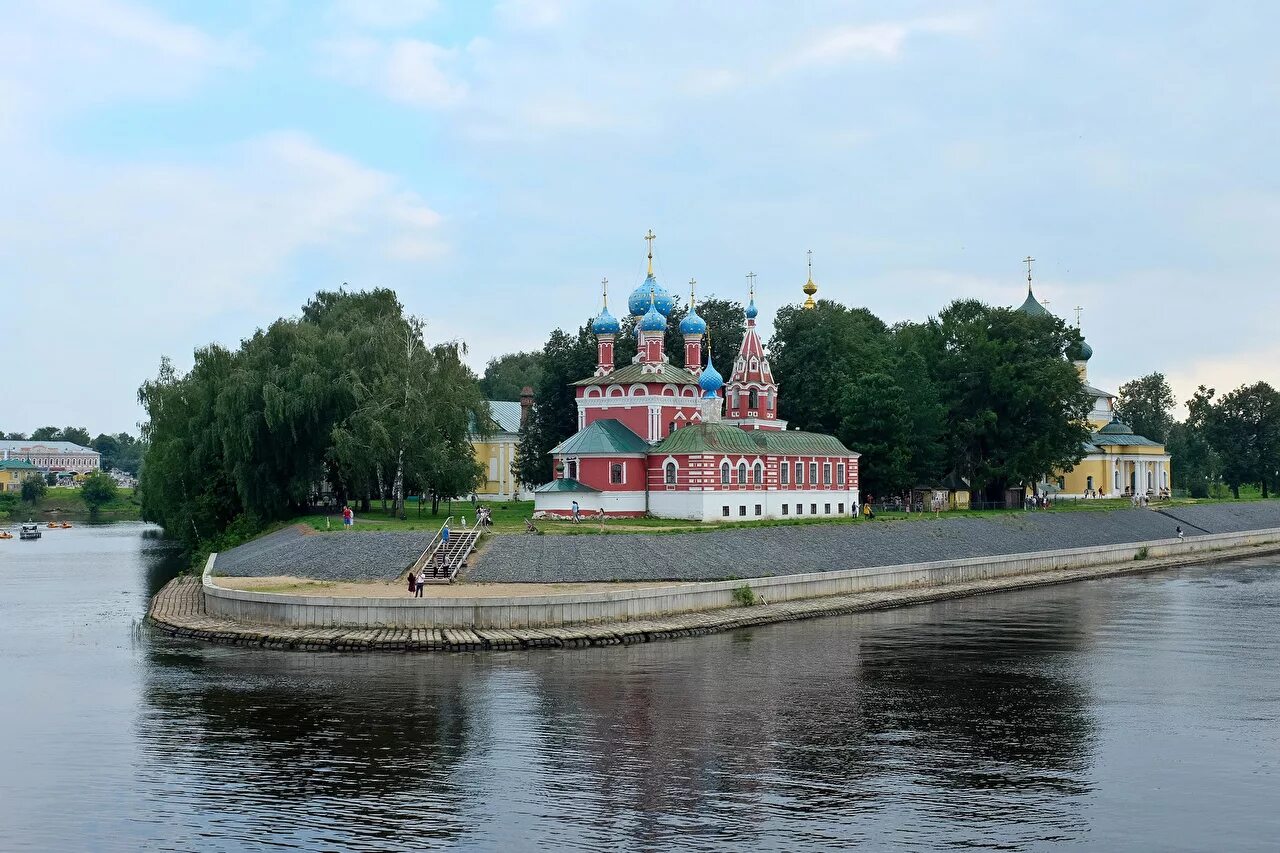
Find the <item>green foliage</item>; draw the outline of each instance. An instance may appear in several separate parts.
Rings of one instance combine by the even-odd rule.
[[[32,473],[23,479],[20,492],[21,498],[24,503],[34,506],[44,498],[48,487],[44,478],[39,473]]]
[[[572,382],[592,375],[597,361],[596,342],[588,324],[579,328],[574,336],[559,329],[553,331],[542,352],[543,375],[535,391],[534,406],[522,428],[512,472],[520,482],[537,485],[552,480],[552,462],[549,451],[577,430],[576,393]]]
[[[1147,547],[1143,546],[1136,551],[1133,559],[1136,561],[1140,561],[1148,559],[1149,555],[1149,551]]]
[[[102,506],[114,500],[117,494],[117,485],[110,475],[100,471],[85,478],[81,485],[80,492],[82,499],[89,510],[91,518],[96,518]]]
[[[780,396],[780,415],[800,429],[836,434],[846,445],[864,454],[859,471],[865,495],[901,493],[914,485],[935,482],[953,470],[972,481],[976,489],[1001,497],[1007,485],[1026,482],[1077,463],[1089,432],[1085,419],[1090,403],[1065,353],[1079,336],[1054,316],[1035,317],[970,301],[955,302],[927,324],[904,324],[890,328],[863,308],[851,309],[823,299],[813,311],[787,306],[779,311],[769,349]]]
[[[1260,486],[1262,498],[1267,498],[1276,487],[1280,463],[1280,393],[1266,382],[1259,382],[1252,385],[1242,386],[1213,403],[1213,390],[1201,387],[1189,405],[1193,425],[1201,430],[1220,461],[1222,479],[1231,489],[1235,497],[1239,499],[1241,485],[1248,484]]]
[[[56,426],[42,426],[32,432],[30,438],[34,441],[42,441],[57,440],[62,432]]]
[[[1167,443],[1174,421],[1171,413],[1175,403],[1173,392],[1162,373],[1156,372],[1124,384],[1119,389],[1119,396],[1115,406],[1116,417],[1133,428],[1135,433],[1162,443]]]
[[[101,469],[109,471],[115,469],[125,471],[136,476],[140,469],[142,458],[145,452],[145,446],[143,442],[128,433],[122,432],[117,434],[99,434],[89,445],[101,455]]]
[[[52,472],[44,474],[44,479],[47,486],[51,487],[56,485],[57,481],[57,475]]]
[[[509,353],[489,360],[480,383],[480,389],[486,400],[511,401],[518,401],[523,387],[535,388],[539,386],[542,373],[542,353],[534,351]]]
[[[360,501],[362,510],[376,497],[400,507],[410,485],[438,498],[469,492],[482,474],[470,447],[469,426],[488,429],[488,413],[474,376],[461,361],[462,347],[454,341],[426,346],[421,321],[405,315],[393,291],[319,292],[296,319],[281,319],[242,342],[235,352],[214,344],[196,351],[192,371],[181,377],[164,358],[157,378],[142,385],[138,397],[150,416],[142,437],[147,443],[140,488],[145,517],[158,522],[195,551],[235,523],[253,529],[297,514],[326,482],[340,502]]]
[[[732,595],[734,603],[739,606],[744,607],[754,606],[758,603],[758,599],[752,588],[745,584],[732,590]]]

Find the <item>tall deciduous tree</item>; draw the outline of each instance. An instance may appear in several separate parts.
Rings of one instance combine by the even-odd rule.
[[[535,486],[549,481],[553,474],[550,450],[577,430],[576,390],[571,383],[592,375],[597,359],[596,341],[588,323],[577,330],[575,335],[559,329],[554,330],[543,350],[543,375],[536,389],[532,412],[522,427],[512,470],[518,481]]]
[[[86,477],[81,486],[80,493],[82,499],[89,510],[91,518],[97,518],[102,507],[114,499],[117,493],[117,487],[113,478],[104,472],[99,471]]]
[[[1223,479],[1238,499],[1241,484],[1258,484],[1264,498],[1268,497],[1280,471],[1280,393],[1266,382],[1258,382],[1232,391],[1211,407],[1211,412],[1207,416],[1209,440],[1221,461]]]
[[[539,384],[542,372],[540,351],[508,353],[490,360],[480,381],[481,392],[487,400],[508,401],[518,401],[523,387],[536,388]]]
[[[1171,413],[1175,403],[1173,392],[1162,373],[1156,372],[1122,384],[1115,408],[1116,417],[1133,428],[1135,433],[1161,443],[1166,443],[1174,421]]]

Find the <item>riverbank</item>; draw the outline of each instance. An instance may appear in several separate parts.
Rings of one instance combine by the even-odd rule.
[[[380,603],[367,599],[305,599],[217,589],[208,575],[200,581],[186,576],[170,582],[153,599],[148,613],[151,624],[174,636],[238,645],[309,650],[461,651],[617,645],[693,636],[770,623],[896,607],[968,596],[1169,568],[1280,552],[1279,529],[1205,536],[1196,541],[1169,540],[1100,549],[1083,549],[931,564],[768,579],[752,585],[688,584],[676,590],[649,589],[565,597],[565,602],[548,602],[549,596],[529,596],[524,614],[557,612],[561,619],[514,623],[522,618],[520,601],[509,598],[483,602],[403,599]],[[493,618],[509,620],[505,627],[487,627],[481,624],[413,624],[402,619],[369,623],[368,614],[445,618],[476,612],[479,606]],[[222,611],[229,601],[245,603],[250,611],[281,613],[302,623],[287,625],[228,618]],[[570,616],[612,611],[635,614],[634,618],[578,624]],[[348,607],[364,608],[366,620],[361,624],[324,623]],[[638,602],[676,612],[653,615]],[[755,605],[725,606],[725,602],[743,602],[742,590]],[[769,595],[781,595],[790,600],[766,601]],[[705,606],[692,609],[687,606],[700,598]]]
[[[7,519],[0,524],[15,525],[30,519],[40,522],[53,520],[109,522],[120,521],[141,521],[141,506],[133,489],[118,489],[115,497],[101,508],[97,516],[92,518],[79,489],[66,487],[49,487],[39,503],[33,506],[20,504],[9,510]]]

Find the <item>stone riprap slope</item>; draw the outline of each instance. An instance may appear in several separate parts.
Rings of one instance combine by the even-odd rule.
[[[219,554],[215,562],[215,573],[223,576],[264,577],[285,575],[327,580],[393,580],[416,560],[430,543],[434,534],[430,532],[346,532],[318,533],[303,525],[295,525],[272,533]]]
[[[1180,523],[1188,536],[1280,527],[1280,501],[1186,506],[1162,512],[1151,509],[1125,509],[1109,511],[1050,511],[918,521],[749,528],[680,534],[584,535],[509,535],[492,537],[467,577],[472,581],[523,582],[638,580],[715,580],[733,577],[759,577],[1168,539]]]

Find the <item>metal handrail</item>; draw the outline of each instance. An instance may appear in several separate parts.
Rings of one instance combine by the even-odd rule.
[[[415,571],[425,566],[426,559],[436,545],[441,539],[444,528],[452,522],[454,516],[448,516],[423,552],[419,556],[411,566],[410,571]]]

